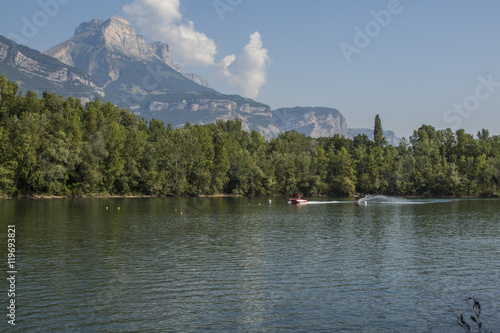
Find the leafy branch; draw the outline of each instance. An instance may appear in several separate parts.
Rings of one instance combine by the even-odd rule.
[[[451,309],[456,317],[456,323],[467,333],[477,332],[478,333],[493,333],[490,331],[482,331],[483,325],[480,319],[481,311],[481,306],[477,298],[473,297],[469,297],[465,300],[473,302],[472,309],[472,314],[468,315],[471,322],[466,321],[467,315],[464,316],[464,313],[457,314],[455,310]]]

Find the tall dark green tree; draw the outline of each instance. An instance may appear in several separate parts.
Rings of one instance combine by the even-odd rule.
[[[379,115],[377,114],[375,118],[374,131],[374,141],[377,146],[387,145],[387,142],[383,135],[383,132],[381,120]]]

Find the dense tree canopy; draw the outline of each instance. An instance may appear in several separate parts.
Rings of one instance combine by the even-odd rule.
[[[349,196],[357,192],[399,195],[448,196],[498,196],[500,175],[500,136],[490,136],[487,130],[480,131],[476,138],[462,131],[437,130],[431,126],[423,125],[397,147],[389,146],[380,136],[382,129],[379,116],[375,126],[376,141],[372,142],[363,134],[351,140],[337,135],[329,138],[314,139],[293,131],[284,133],[268,141],[256,131],[246,132],[239,120],[218,121],[207,125],[187,125],[175,129],[155,119],[148,121],[110,103],[103,103],[98,100],[82,105],[80,100],[71,98],[65,99],[45,92],[40,99],[35,93],[20,94],[15,84],[2,77],[0,81],[0,194],[18,196],[41,194],[80,196],[98,194],[192,195],[225,193],[251,195],[265,195],[301,193],[305,195],[330,195]]]

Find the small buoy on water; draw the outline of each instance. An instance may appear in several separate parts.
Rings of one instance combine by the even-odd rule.
[[[119,210],[120,210],[120,207],[116,208]]]
[[[261,203],[258,204],[261,205]]]
[[[181,215],[184,213],[180,212],[180,216]]]
[[[106,210],[108,210],[108,207],[106,207]]]
[[[271,199],[269,199],[269,204],[271,204]]]

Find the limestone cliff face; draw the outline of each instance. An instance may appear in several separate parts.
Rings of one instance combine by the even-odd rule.
[[[54,59],[44,55],[39,52],[18,44],[1,36],[0,37],[0,73],[6,74],[9,79],[18,83],[23,91],[30,90],[41,94],[45,90],[57,93],[64,96],[69,96],[78,97],[85,101],[106,96],[105,95],[103,88],[91,77],[76,68],[66,65]]]
[[[181,74],[185,77],[202,86],[209,88],[211,88],[210,84],[204,79],[202,77],[195,74],[186,74],[179,70]]]
[[[144,37],[137,35],[132,25],[126,20],[118,16],[114,16],[102,23],[101,29],[95,30],[97,36],[102,36],[104,43],[115,51],[120,51],[138,58],[150,58],[156,55],[153,49],[145,42]]]
[[[152,49],[156,56],[157,56],[162,60],[168,65],[171,65],[170,55],[169,48],[168,44],[163,43],[158,41],[150,44],[149,45]]]
[[[275,136],[281,132],[293,130],[315,138],[322,137],[328,137],[337,134],[344,136],[348,136],[348,129],[346,120],[338,110],[330,108],[320,107],[295,107],[293,108],[282,108],[272,111],[272,120],[269,126],[262,131],[268,136]]]
[[[247,103],[239,104],[234,101],[222,98],[220,99],[200,99],[187,101],[186,100],[171,102],[152,102],[149,106],[149,111],[154,112],[165,110],[172,111],[172,110],[183,111],[191,111],[214,110],[214,109],[219,110],[235,111],[249,113],[266,113],[266,115],[270,116],[269,109],[267,106],[251,106]]]

